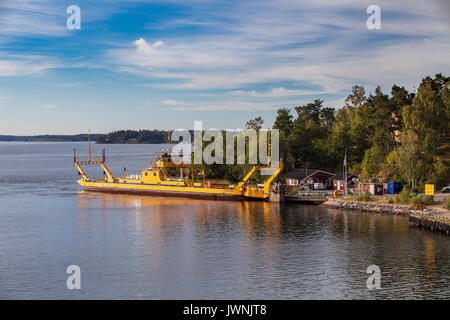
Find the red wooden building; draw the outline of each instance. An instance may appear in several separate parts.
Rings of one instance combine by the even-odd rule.
[[[384,188],[383,184],[371,183],[362,182],[358,184],[357,190],[361,192],[367,192],[371,194],[372,195],[383,195],[384,193]]]
[[[311,189],[332,189],[332,181],[329,179],[336,174],[316,169],[308,169],[304,168],[302,169],[294,169],[288,172],[284,175],[285,183],[289,188],[302,187],[306,186]],[[322,188],[319,186],[322,185]]]

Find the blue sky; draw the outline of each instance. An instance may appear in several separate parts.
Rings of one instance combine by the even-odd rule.
[[[411,1],[311,0],[240,1],[174,0],[163,1],[129,0],[113,1],[109,0],[85,1],[10,0],[0,2],[0,134],[73,134],[87,131],[104,132],[120,129],[147,129],[192,128],[194,120],[202,120],[207,128],[241,128],[248,119],[262,115],[267,127],[272,125],[277,108],[300,105],[318,98],[325,100],[325,105],[340,109],[353,84],[363,85],[371,92],[378,84],[388,93],[393,84],[403,85],[409,90],[418,85],[422,77],[440,72],[450,74],[450,6],[448,1]],[[73,3],[81,8],[81,30],[68,30],[66,26],[66,8]],[[381,30],[370,30],[366,28],[367,8],[372,3],[381,7]]]

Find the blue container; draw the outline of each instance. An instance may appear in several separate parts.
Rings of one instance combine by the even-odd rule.
[[[402,188],[402,186],[400,182],[388,182],[388,194],[397,194],[401,192]]]

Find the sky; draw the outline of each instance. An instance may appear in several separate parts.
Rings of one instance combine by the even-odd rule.
[[[100,0],[94,1],[68,0],[0,0],[0,134],[30,135],[35,134],[74,134],[88,132],[104,133],[122,129],[163,129],[192,128],[195,120],[202,120],[204,128],[242,128],[247,120],[260,116],[264,119],[264,127],[271,127],[279,107],[293,108],[321,98],[326,106],[341,108],[353,85],[362,85],[371,93],[378,84],[388,94],[393,84],[401,85],[410,91],[417,87],[423,77],[439,73],[450,74],[450,1],[446,0],[349,0],[331,1],[319,0],[227,1],[201,0]],[[378,5],[381,10],[381,29],[367,29],[366,21],[371,14],[366,12],[369,5]],[[81,13],[81,29],[67,29],[66,21],[70,15],[65,10],[71,5],[79,6]]]

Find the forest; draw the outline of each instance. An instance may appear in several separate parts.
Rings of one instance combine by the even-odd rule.
[[[281,108],[277,110],[277,115],[273,128],[280,129],[280,152],[288,168],[307,166],[311,168],[327,170],[334,172],[342,172],[344,154],[347,147],[349,172],[359,176],[365,181],[376,182],[399,181],[413,189],[422,190],[425,183],[432,183],[440,187],[450,182],[450,134],[449,130],[450,116],[450,78],[437,73],[434,78],[427,77],[422,80],[416,93],[410,93],[403,87],[393,84],[390,95],[383,93],[380,87],[376,88],[374,93],[367,94],[363,86],[354,85],[351,93],[345,100],[345,105],[337,111],[323,105],[323,100],[316,100],[305,105],[296,107],[293,113],[289,108]]]
[[[100,136],[96,141],[96,143],[103,144],[110,144],[114,143],[123,144],[146,143],[151,144],[162,144],[168,142],[169,131],[159,130],[119,130]]]

